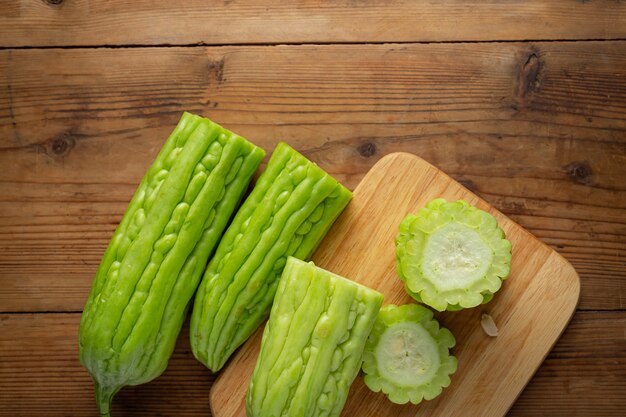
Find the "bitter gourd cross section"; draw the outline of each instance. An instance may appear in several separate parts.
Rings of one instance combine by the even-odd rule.
[[[246,189],[251,178],[264,156],[264,151],[241,137],[204,118],[185,112],[142,180],[110,242],[95,276],[81,319],[79,334],[80,362],[88,369],[94,381],[100,415],[109,415],[112,396],[123,386],[140,384],[154,379],[164,371],[181,327],[191,298],[198,285],[208,259]]]
[[[316,165],[281,141],[276,147],[265,170],[224,235],[213,258],[208,266],[195,298],[191,321],[190,342],[195,357],[213,371],[219,370],[230,356],[260,325],[267,318],[280,276],[289,255],[301,259],[308,259],[337,217],[351,199],[352,193]]]
[[[462,199],[452,203],[440,198],[431,201],[415,215],[410,214],[401,222],[396,240],[397,269],[400,279],[404,282],[407,293],[417,301],[422,302],[440,311],[470,308],[488,302],[500,288],[504,280],[509,276],[511,261],[511,243],[505,237],[504,231],[499,227],[494,216],[471,205]]]
[[[425,307],[414,304],[400,305],[387,305],[380,312],[367,341],[363,357],[364,383],[374,392],[383,391],[392,402],[399,404],[410,402],[417,404],[424,400],[430,400],[440,395],[444,387],[448,387],[451,381],[450,376],[457,370],[457,359],[448,352],[455,344],[455,339],[449,330],[440,326],[433,317],[433,313]]]
[[[294,417],[338,417],[344,406],[349,389],[358,372],[365,344],[383,300],[382,294],[308,263],[289,257],[281,278],[269,319],[263,335],[260,353],[247,392],[247,417],[289,416]]]

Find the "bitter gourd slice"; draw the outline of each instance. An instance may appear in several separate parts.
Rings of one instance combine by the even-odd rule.
[[[511,243],[505,238],[504,233],[493,216],[472,206],[465,201],[447,202],[443,199],[437,199],[430,202],[415,215],[409,215],[400,223],[400,231],[396,239],[397,271],[408,292],[416,300],[424,303],[440,311],[470,308],[489,301],[510,273]]]
[[[260,352],[247,393],[247,417],[289,416],[294,417],[334,417],[340,415],[350,387],[359,370],[364,347],[383,300],[382,294],[305,262],[289,257],[280,281],[268,323],[264,331]]]
[[[79,335],[80,361],[89,370],[95,385],[97,402],[101,415],[109,415],[111,399],[122,386],[140,384],[154,379],[164,371],[182,325],[191,297],[196,289],[209,257],[264,155],[264,151],[237,135],[202,117],[185,112],[141,182],[109,244],[96,274],[81,320]]]
[[[206,270],[195,299],[191,321],[190,340],[194,356],[213,371],[219,370],[230,356],[260,325],[267,318],[280,276],[289,255],[301,259],[308,259],[336,218],[351,199],[351,193],[328,174],[284,143],[279,143],[272,155],[266,169],[227,230]]]
[[[413,304],[401,305],[403,306],[388,305],[381,310],[368,339],[363,357],[364,383],[374,392],[383,391],[392,402],[399,404],[410,402],[417,404],[423,400],[430,400],[438,396],[450,383],[450,375],[456,371],[457,359],[449,354],[449,349],[455,345],[455,339],[448,329],[440,328],[438,322],[433,319],[433,313],[425,307]]]

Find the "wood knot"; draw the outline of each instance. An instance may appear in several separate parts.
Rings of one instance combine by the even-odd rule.
[[[65,1],[63,0],[43,0],[43,2],[51,6],[60,6]]]
[[[575,161],[568,164],[565,168],[567,174],[571,180],[577,183],[585,185],[591,185],[593,182],[593,171],[591,167],[587,162],[583,161]]]
[[[66,156],[75,145],[75,139],[68,134],[63,134],[50,140],[49,145],[50,153],[56,156]]]
[[[214,60],[210,59],[208,63],[207,69],[208,69],[209,80],[216,80],[219,85],[226,81],[224,77],[224,68],[225,60],[222,56],[222,58],[218,60]]]
[[[522,67],[520,73],[520,82],[519,86],[520,90],[520,94],[526,94],[534,92],[539,88],[540,82],[539,77],[539,73],[541,69],[541,62],[538,57],[537,53],[531,53]]]
[[[541,83],[541,75],[543,68],[543,63],[538,53],[532,50],[525,58],[519,69],[516,82],[516,86],[514,96],[515,103],[511,106],[515,111],[525,108],[529,104],[531,96],[534,92],[538,91]]]
[[[360,155],[367,158],[372,156],[376,154],[377,150],[377,148],[375,144],[370,142],[368,142],[360,145],[359,145],[357,149]]]

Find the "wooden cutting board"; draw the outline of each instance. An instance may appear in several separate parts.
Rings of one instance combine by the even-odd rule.
[[[468,310],[438,314],[439,321],[455,335],[458,345],[452,350],[458,359],[458,371],[453,375],[451,385],[435,400],[417,405],[394,405],[383,394],[370,392],[363,382],[361,373],[355,380],[342,415],[346,417],[413,417],[419,415],[433,417],[468,416],[499,417],[504,416],[565,328],[577,305],[580,289],[579,277],[571,265],[557,253],[528,232],[439,170],[416,156],[404,153],[395,153],[385,157],[372,168],[355,190],[353,200],[335,224],[313,257],[316,265],[376,289],[385,295],[385,303],[402,304],[412,302],[396,274],[394,241],[400,221],[409,213],[415,212],[433,198],[442,197],[451,200],[462,199],[494,215],[512,243],[513,255],[510,276],[490,303]],[[260,329],[234,356],[213,386],[209,397],[214,417],[245,417],[245,392],[258,355],[261,336]],[[499,337],[486,336],[480,325],[481,313],[491,314],[499,329]]]

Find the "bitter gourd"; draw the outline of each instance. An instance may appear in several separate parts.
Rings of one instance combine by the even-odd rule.
[[[381,310],[368,339],[363,357],[364,383],[374,392],[383,391],[392,402],[399,404],[410,402],[417,404],[424,399],[431,400],[440,394],[443,388],[450,384],[450,375],[456,371],[457,359],[449,354],[449,349],[455,345],[455,340],[451,332],[444,328],[440,328],[431,311],[421,305],[409,304],[400,306],[389,305]]]
[[[505,237],[504,233],[493,216],[472,206],[463,200],[448,202],[443,199],[435,199],[429,203],[415,215],[409,215],[400,223],[400,231],[396,239],[397,271],[408,293],[416,300],[424,303],[440,311],[470,308],[489,301],[510,273],[511,253],[511,244]]]
[[[264,156],[264,151],[237,135],[206,119],[185,112],[142,180],[109,244],[96,274],[80,323],[79,346],[81,363],[89,370],[95,385],[97,403],[101,415],[109,416],[112,396],[123,386],[140,384],[154,379],[164,371],[182,325],[191,297],[196,289],[208,258],[240,200],[254,172]]]
[[[264,331],[260,352],[247,393],[247,417],[289,416],[294,417],[335,417],[340,415],[346,400],[349,389],[359,370],[364,347],[383,300],[382,294],[305,262],[289,257],[280,281],[268,323]]]
[[[266,168],[227,230],[206,270],[195,299],[191,321],[190,342],[195,357],[213,371],[219,370],[236,348],[244,342],[256,329],[267,318],[280,276],[289,255],[302,259],[308,259],[336,218],[351,199],[351,192],[317,166],[284,143],[279,143],[272,155]]]

